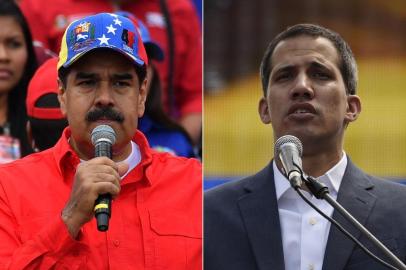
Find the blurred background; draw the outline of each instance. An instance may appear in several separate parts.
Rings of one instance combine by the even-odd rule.
[[[259,76],[259,65],[265,49],[274,36],[289,26],[299,23],[317,23],[338,32],[350,45],[355,55],[359,69],[359,82],[358,93],[362,101],[362,112],[358,120],[349,126],[345,140],[345,150],[356,164],[368,173],[402,182],[406,177],[406,0],[354,0],[350,1],[332,0],[204,0],[204,146],[203,151],[205,188],[254,173],[267,165],[273,155],[273,138],[271,126],[262,124],[257,113],[258,102],[262,93]]]

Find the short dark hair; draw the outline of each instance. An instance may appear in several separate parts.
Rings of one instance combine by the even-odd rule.
[[[353,54],[347,42],[337,33],[331,30],[315,24],[298,24],[288,28],[284,31],[278,34],[271,42],[268,46],[263,57],[260,68],[260,72],[263,90],[265,97],[267,91],[270,74],[272,70],[272,55],[277,45],[282,41],[291,38],[299,36],[323,37],[331,41],[338,53],[340,59],[339,68],[345,84],[347,94],[356,94],[358,76],[357,65]]]

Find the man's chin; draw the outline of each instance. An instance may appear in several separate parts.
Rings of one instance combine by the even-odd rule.
[[[294,128],[281,132],[276,139],[285,135],[289,135],[297,137],[302,143],[311,141],[315,140],[316,137],[317,139],[317,135],[314,131],[314,129],[303,127],[297,127],[299,128]]]

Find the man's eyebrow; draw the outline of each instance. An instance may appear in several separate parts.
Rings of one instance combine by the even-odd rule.
[[[132,80],[134,76],[132,75],[134,74],[128,73],[117,73],[112,75],[112,79],[117,80]]]
[[[291,71],[295,69],[295,67],[296,66],[288,64],[290,65],[285,65],[277,67],[274,67],[273,71],[272,69],[272,73],[273,75],[276,74],[283,72],[287,72]]]
[[[77,72],[75,78],[80,80],[85,79],[94,79],[98,78],[98,75],[94,73],[84,72]]]
[[[332,68],[330,67],[329,66],[324,64],[317,61],[312,61],[310,64],[310,66],[317,68],[330,70]]]

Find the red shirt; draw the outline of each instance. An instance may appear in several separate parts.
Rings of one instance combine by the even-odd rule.
[[[112,203],[112,213],[109,229],[106,233],[97,231],[95,219],[83,226],[76,241],[71,238],[61,218],[61,212],[69,197],[76,167],[80,161],[69,145],[67,139],[71,135],[68,128],[54,148],[37,153],[9,164],[0,166],[0,269],[158,269],[189,270],[201,269],[201,248],[202,238],[201,205],[202,199],[201,176],[201,165],[197,160],[175,157],[169,154],[155,152],[149,148],[147,141],[141,132],[137,132],[133,140],[140,146],[142,161],[121,181],[121,193]]]
[[[190,0],[166,0],[174,32],[175,54],[174,61],[175,68],[174,76],[175,106],[181,116],[191,113],[201,113],[202,109],[202,47],[201,28],[197,14]],[[34,39],[43,43],[44,47],[48,48],[57,53],[59,52],[61,39],[68,24],[74,20],[92,14],[102,12],[113,12],[115,9],[109,0],[54,0],[50,1],[38,0],[21,0],[21,6],[22,10],[28,21]],[[166,107],[168,103],[167,87],[168,69],[168,55],[169,51],[167,35],[167,30],[158,0],[137,0],[129,2],[119,7],[123,10],[133,13],[147,25],[152,37],[164,50],[165,58],[164,62],[156,63],[163,87],[163,100]]]

